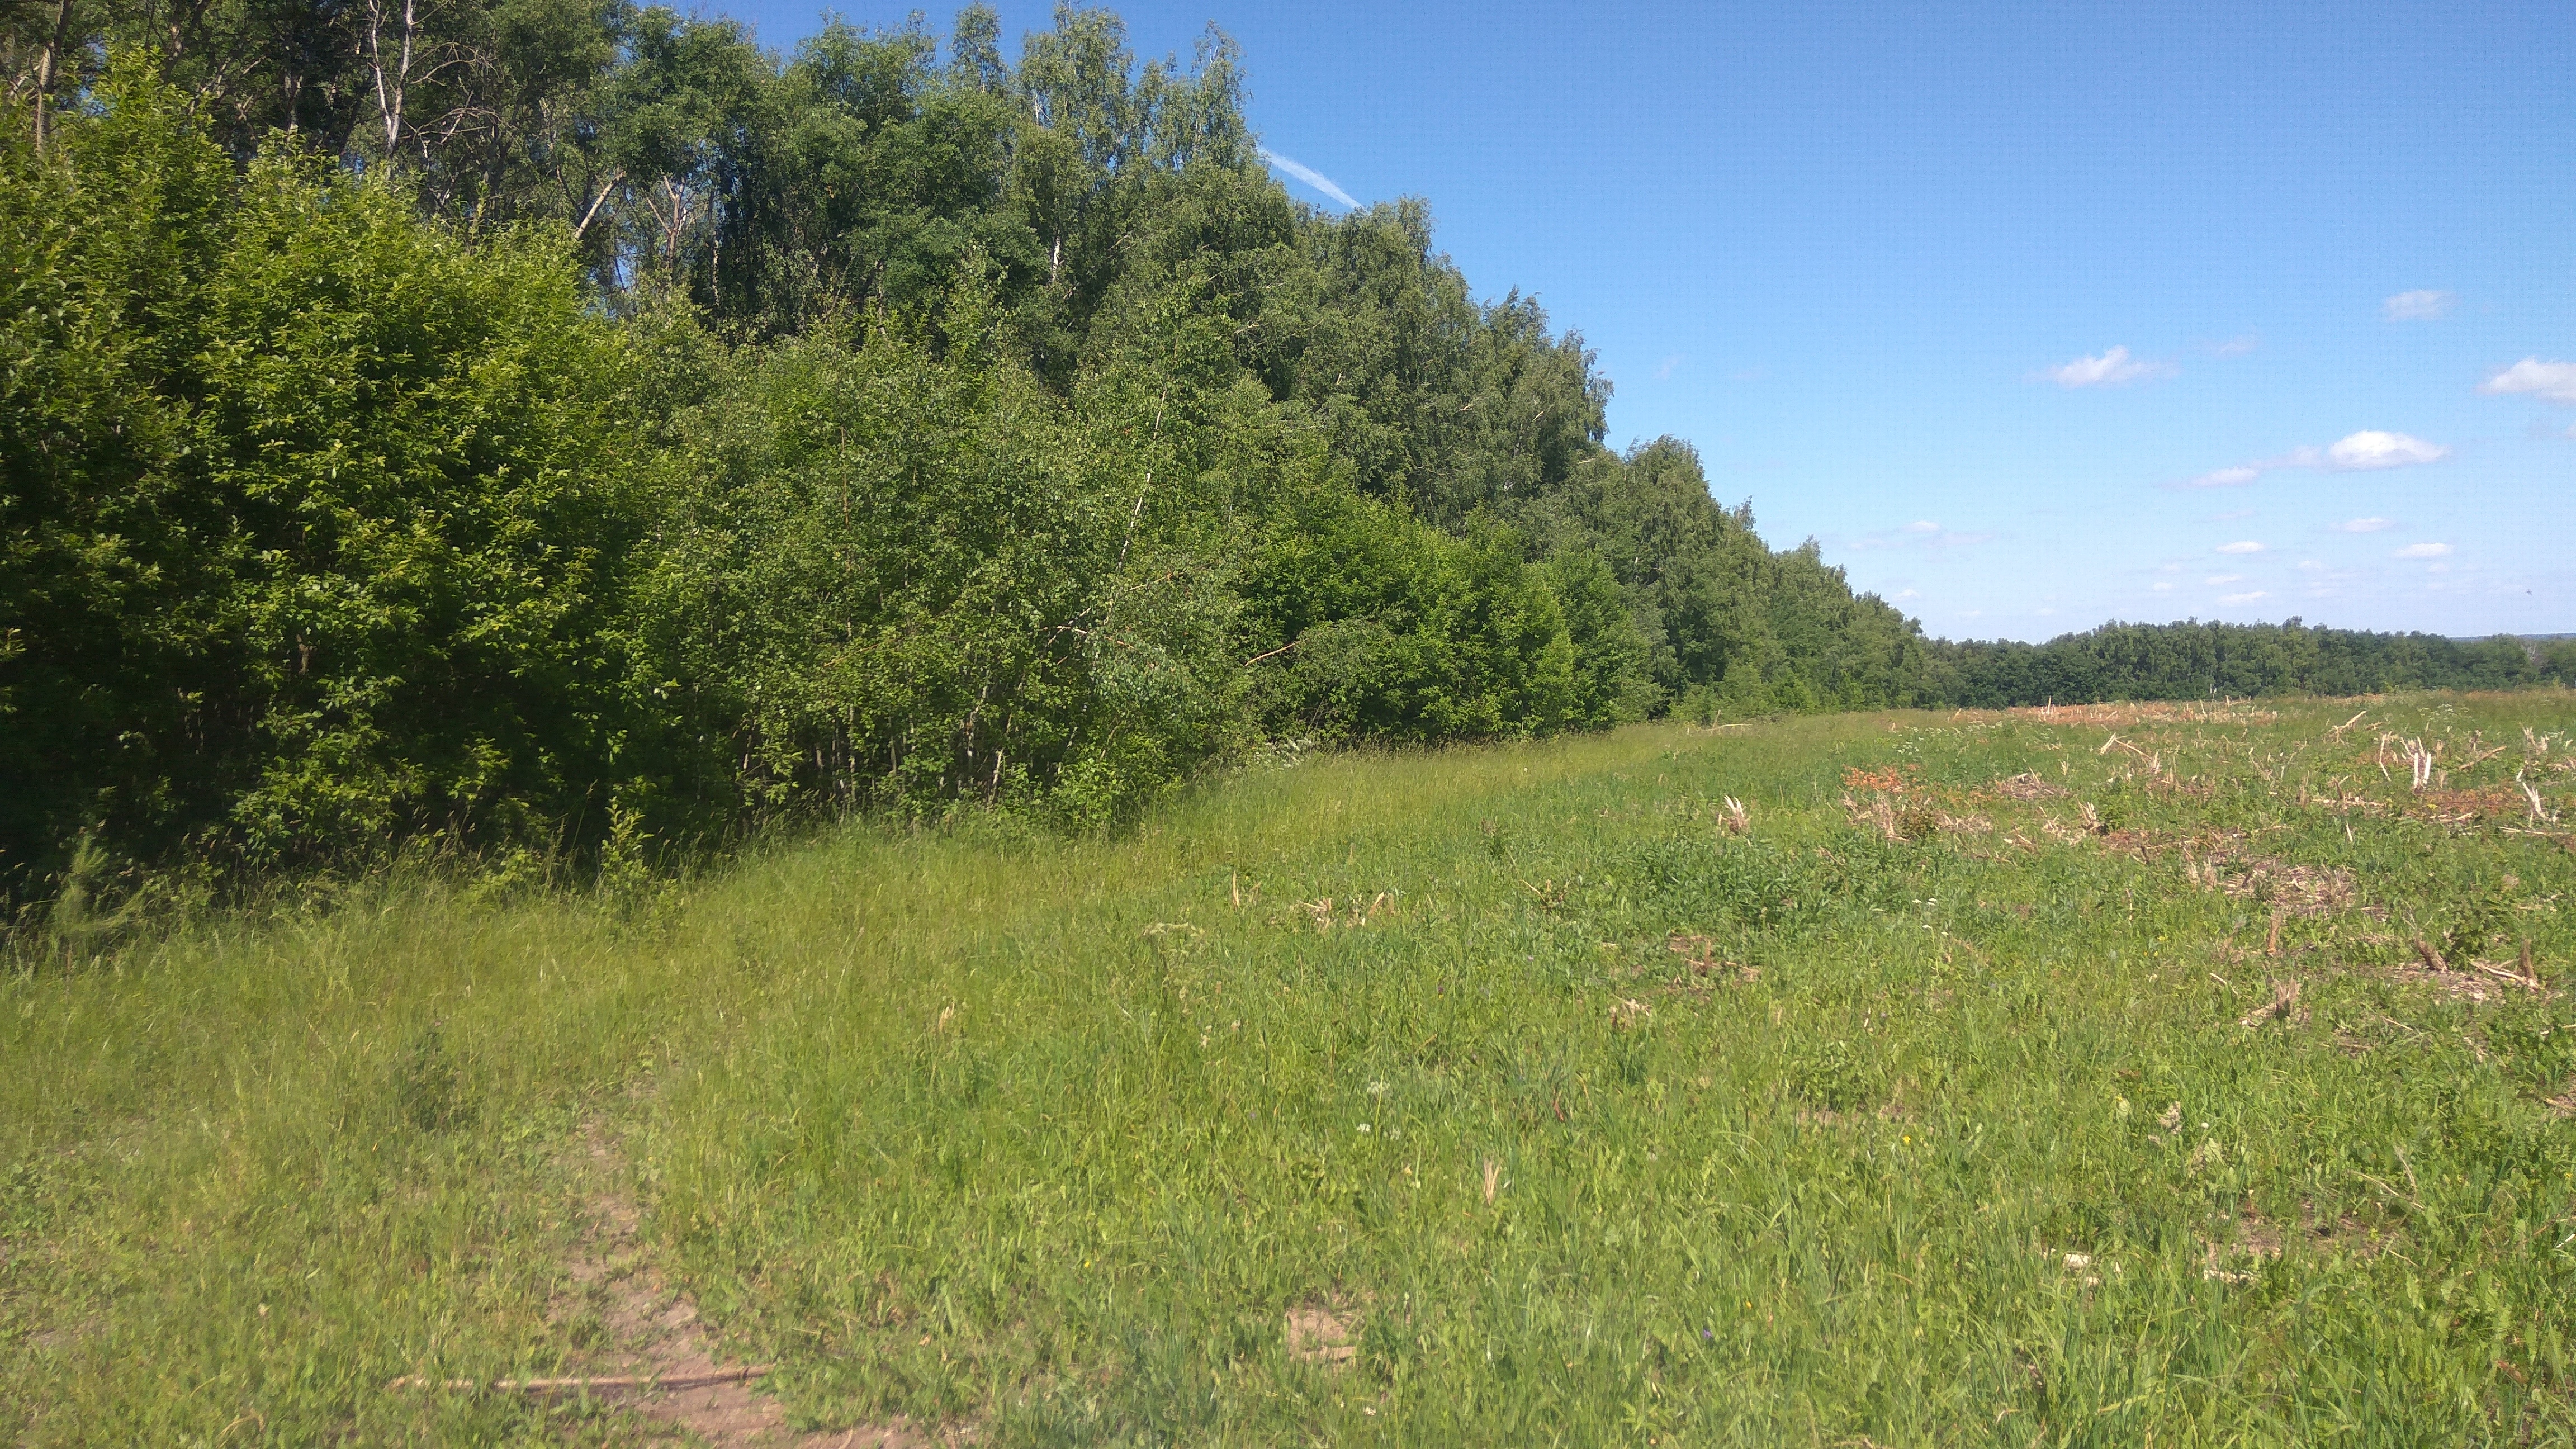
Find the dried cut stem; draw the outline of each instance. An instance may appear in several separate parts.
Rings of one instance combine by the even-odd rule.
[[[2473,960],[2469,964],[2479,972],[2518,985],[2535,992],[2540,989],[2537,983],[2527,975],[2507,968]]]
[[[2553,823],[2555,817],[2545,810],[2542,798],[2537,791],[2525,778],[2521,771],[2517,771],[2515,782],[2526,796],[2533,824]]]

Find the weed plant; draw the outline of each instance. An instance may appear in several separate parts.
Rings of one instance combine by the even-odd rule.
[[[2576,952],[2576,705],[2543,695],[1838,717],[1705,730],[1669,725],[1507,748],[1297,757],[1215,782],[1114,839],[1032,838],[995,821],[912,833],[857,823],[664,888],[481,899],[438,881],[392,879],[325,905],[215,918],[83,957],[25,955],[0,995],[0,1423],[25,1444],[622,1441],[639,1428],[599,1403],[388,1390],[397,1375],[494,1378],[579,1367],[600,1330],[561,1306],[582,1222],[579,1123],[607,1123],[666,1270],[799,1425],[944,1424],[987,1444],[2429,1444],[2570,1441],[2576,1004],[2561,993]]]

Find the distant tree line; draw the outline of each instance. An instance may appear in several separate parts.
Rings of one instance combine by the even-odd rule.
[[[2189,700],[2286,694],[2349,695],[2418,689],[2499,690],[2546,684],[2576,685],[2576,637],[2531,642],[2507,636],[2462,641],[2423,633],[2375,633],[2308,626],[2296,617],[2281,624],[2174,623],[2161,626],[2117,623],[2035,644],[2004,641],[1936,642],[1933,693],[1943,703],[1980,708],[2121,700]]]
[[[995,804],[1077,824],[1110,820],[1195,770],[1271,740],[1427,742],[1517,737],[1649,717],[2503,680],[2509,662],[2415,637],[2124,627],[2041,646],[1941,644],[1804,547],[1772,551],[1675,439],[1612,451],[1593,355],[1522,295],[1477,301],[1414,201],[1332,216],[1294,203],[1266,171],[1244,120],[1237,54],[1213,31],[1191,65],[1137,60],[1110,13],[1067,7],[1006,60],[993,12],[970,6],[948,35],[830,25],[782,58],[732,24],[609,0],[7,0],[0,4],[0,470],[0,892],[24,895],[80,850],[230,870],[369,860],[415,844],[550,856],[720,837],[795,812]]]

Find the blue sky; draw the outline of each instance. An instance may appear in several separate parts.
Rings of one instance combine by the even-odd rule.
[[[2042,638],[2112,619],[2280,619],[2460,634],[2576,629],[2576,5],[1469,5],[1154,3],[1119,5],[1140,53],[1181,52],[1212,19],[1245,49],[1253,120],[1269,149],[1360,202],[1427,197],[1447,248],[1482,294],[1520,287],[1589,339],[1615,387],[1613,443],[1674,434],[1697,444],[1721,501],[1747,498],[1775,547],[1813,535],[1850,576],[1950,636]],[[782,47],[816,27],[818,10],[787,0],[721,5]],[[1006,38],[1047,23],[1046,5],[1004,3]],[[853,5],[841,13],[863,27],[901,23],[902,9]],[[1316,184],[1282,171],[1301,199],[1335,204]]]

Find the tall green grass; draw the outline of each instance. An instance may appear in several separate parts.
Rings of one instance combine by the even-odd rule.
[[[636,1426],[599,1406],[388,1393],[397,1374],[492,1377],[580,1366],[597,1330],[553,1309],[581,1225],[577,1122],[612,1125],[667,1269],[802,1425],[942,1421],[990,1443],[2566,1443],[2576,1130],[2548,1100],[2568,1093],[2576,1003],[2474,970],[2471,957],[2555,979],[2576,956],[2570,826],[2532,818],[2515,776],[2576,822],[2566,695],[2390,699],[2338,736],[2356,704],[2220,709],[2197,721],[1875,714],[1700,732],[1665,726],[1514,748],[1316,758],[1213,782],[1116,839],[1025,838],[991,822],[916,834],[863,825],[778,845],[702,879],[587,898],[484,898],[430,881],[390,882],[327,905],[206,921],[75,967],[30,960],[0,994],[0,1421],[25,1442],[457,1442],[630,1437]],[[2381,731],[2444,746],[2433,791],[2376,768]],[[1292,1311],[1330,1315],[1354,1351],[1340,1362],[1285,1331]],[[2067,794],[2022,801],[1993,786],[2026,773]],[[2421,970],[2418,939],[2460,971]]]

